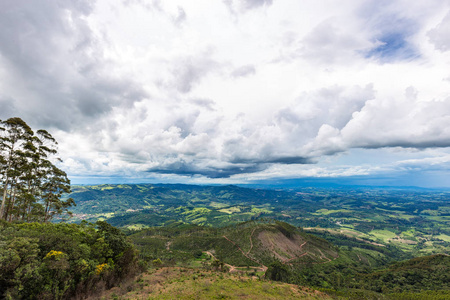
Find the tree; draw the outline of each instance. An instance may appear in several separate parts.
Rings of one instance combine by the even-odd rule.
[[[57,154],[56,146],[57,142],[46,130],[39,130],[35,133],[22,119],[16,117],[0,122],[0,186],[1,196],[0,219],[8,221],[18,220],[47,222],[57,215],[67,212],[69,207],[75,204],[73,199],[61,200],[62,194],[70,192],[70,183],[66,173],[58,168],[53,162],[61,159],[53,157]]]
[[[287,266],[278,261],[274,261],[268,268],[265,274],[265,277],[271,280],[278,281],[288,282],[291,276]]]

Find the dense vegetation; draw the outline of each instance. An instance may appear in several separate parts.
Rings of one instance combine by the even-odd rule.
[[[95,225],[84,223],[80,225],[62,223],[58,224],[46,223],[26,223],[18,224],[8,223],[3,221],[0,225],[0,291],[6,299],[66,299],[80,297],[108,288],[135,273],[137,266],[137,255],[133,246],[121,231],[104,222],[99,222]]]
[[[279,260],[293,264],[322,263],[336,259],[338,255],[336,248],[327,241],[305,233],[297,228],[285,223],[267,219],[268,220],[251,221],[232,226],[220,228],[214,228],[192,225],[173,224],[169,227],[157,227],[142,230],[129,235],[140,251],[141,258],[148,260],[161,259],[167,263],[186,263],[201,256],[202,252],[209,252],[214,258],[227,264],[239,267],[249,267],[266,269],[268,265]]]

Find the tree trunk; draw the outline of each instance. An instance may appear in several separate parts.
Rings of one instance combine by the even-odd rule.
[[[5,209],[6,205],[7,188],[9,179],[10,178],[6,177],[4,188],[3,194],[2,203],[0,210],[0,219],[3,219]]]
[[[5,220],[7,220],[8,219],[8,215],[9,213],[9,222],[13,221],[12,220],[14,207],[16,196],[16,188],[13,188],[12,191],[12,193],[9,205],[8,206],[7,215],[6,213]]]

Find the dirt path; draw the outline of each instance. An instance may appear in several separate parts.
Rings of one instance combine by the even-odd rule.
[[[257,228],[254,228],[250,236],[250,243],[251,247],[250,248],[247,252],[247,256],[249,254],[253,247],[252,238],[253,235],[256,229]]]
[[[293,260],[297,259],[306,255],[308,255],[308,252],[306,252],[300,255],[289,259],[284,262],[287,263],[288,263]]]
[[[224,263],[224,265],[228,267],[229,268],[229,272],[232,273],[232,272],[236,272],[236,267],[232,265]],[[206,254],[210,255],[213,259],[218,260],[210,251],[205,251]]]
[[[327,260],[327,262],[331,262],[332,260],[324,255],[322,251],[319,249],[317,250],[319,251],[321,255],[320,258],[323,259]]]
[[[302,247],[307,244],[307,241],[304,242],[304,243],[300,245],[300,248],[304,248]]]
[[[260,265],[263,270],[265,271],[267,270],[267,266],[264,265],[255,259],[248,256],[235,242],[231,240],[227,237],[224,234],[223,237],[231,243],[238,248],[238,249],[245,257],[254,262]]]

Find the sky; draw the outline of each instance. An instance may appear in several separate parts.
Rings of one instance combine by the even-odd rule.
[[[221,0],[147,0],[32,0],[0,0],[0,120],[19,116],[34,129],[46,129],[59,141],[60,168],[66,171],[73,183],[163,182],[167,183],[224,184],[248,183],[298,179],[328,180],[364,184],[436,187],[450,187],[450,1],[444,0]]]

